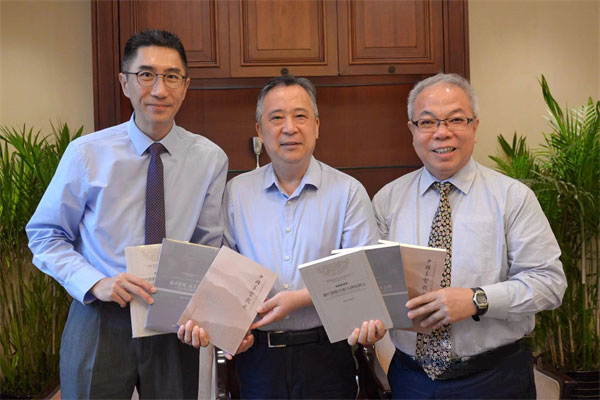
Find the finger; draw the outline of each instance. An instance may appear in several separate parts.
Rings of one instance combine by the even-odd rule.
[[[413,319],[420,316],[427,316],[430,314],[438,311],[440,306],[437,302],[432,302],[425,304],[411,310],[407,314],[409,318]]]
[[[443,324],[444,319],[445,315],[441,310],[437,310],[439,311],[433,313],[426,318],[421,321],[420,325],[425,328],[432,327],[440,322]]]
[[[199,348],[201,345],[200,333],[200,329],[198,326],[194,326],[191,333],[192,342],[191,343],[194,348]]]
[[[365,345],[368,343],[366,343],[368,332],[368,322],[366,321],[364,322],[363,322],[360,329],[359,334],[358,342],[361,344]]]
[[[352,333],[351,333],[347,339],[347,341],[350,346],[354,346],[358,341],[359,333],[359,329],[357,328],[355,328]]]
[[[372,344],[376,342],[377,341],[376,336],[376,327],[375,322],[376,321],[372,320],[368,322],[368,327],[367,342],[368,344]]]
[[[231,353],[225,352],[224,351],[224,355],[226,359],[231,361],[233,359],[233,355]]]
[[[151,304],[153,303],[153,299],[151,296],[144,288],[137,285],[131,282],[124,280],[121,283],[122,287],[128,292],[132,294],[136,295],[142,298],[146,303]],[[130,301],[132,300],[127,300]]]
[[[263,303],[256,309],[259,314],[263,314],[268,312],[273,309],[276,305],[277,304],[275,298],[272,298],[267,300]]]
[[[111,299],[119,304],[122,308],[126,306],[128,301],[126,297],[130,297],[125,290],[118,286],[113,287],[113,292],[111,296]]]
[[[192,335],[193,331],[195,325],[192,320],[188,320],[185,325],[184,343],[188,344],[193,344],[193,339]]]
[[[252,330],[257,329],[264,326],[274,322],[275,318],[273,312],[269,312],[261,317],[261,318],[252,324],[250,328]]]
[[[180,325],[178,329],[177,334],[178,339],[182,342],[184,342],[185,327],[184,325]]]
[[[410,308],[412,309],[431,302],[435,300],[439,291],[433,291],[435,292],[430,292],[414,298],[410,300],[406,303],[406,307]]]
[[[238,354],[247,351],[253,345],[254,339],[252,335],[248,336],[246,336],[242,341],[242,342],[238,348],[236,354]]]
[[[250,333],[247,337],[246,341],[247,341],[245,350],[243,351],[246,351],[251,348],[254,344],[254,336],[251,334]]]
[[[131,275],[128,274],[127,280],[132,283],[141,288],[145,291],[149,293],[156,293],[156,288],[153,284],[142,278]]]
[[[201,346],[204,347],[208,346],[209,342],[209,338],[208,334],[203,328],[199,328],[199,332],[200,342]]]
[[[386,332],[385,326],[381,320],[376,320],[375,323],[377,335],[376,336],[377,341],[381,339],[385,336]]]

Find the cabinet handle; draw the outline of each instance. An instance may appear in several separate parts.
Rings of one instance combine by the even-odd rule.
[[[391,74],[395,72],[395,66],[391,65],[393,66],[389,66],[388,69],[388,73],[390,73]]]
[[[281,72],[281,75],[287,75],[289,74],[289,70],[286,68],[282,68],[280,72]]]

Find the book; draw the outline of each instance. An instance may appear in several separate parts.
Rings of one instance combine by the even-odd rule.
[[[154,302],[148,309],[145,328],[166,333],[177,332],[178,326],[178,319],[209,269],[219,250],[218,248],[169,239],[164,239],[161,247],[154,284],[156,292],[153,296]]]
[[[161,244],[154,244],[150,245],[132,246],[125,248],[126,262],[126,269],[129,274],[139,277],[151,283],[155,281],[156,270],[161,248]],[[130,311],[132,330],[132,337],[135,338],[155,335],[165,333],[144,328],[149,306],[140,296],[133,296],[130,306]]]
[[[345,249],[335,250],[333,255],[299,266],[300,272],[331,342],[346,339],[354,328],[360,327],[363,321],[378,319],[382,321],[387,329],[402,329],[429,332],[418,325],[420,321],[408,319],[408,310],[405,305],[408,299],[435,289],[435,276],[439,275],[438,286],[440,281],[446,250],[420,246],[406,245],[394,242],[387,242],[376,245]]]
[[[441,282],[447,253],[445,249],[414,245],[384,240],[380,240],[379,243],[385,245],[396,245],[400,247],[402,256],[405,278],[407,283],[408,299],[414,298],[427,293],[441,288]],[[418,324],[428,316],[423,316],[414,319],[412,327],[404,329],[421,333],[430,333],[432,329],[423,328]],[[408,309],[404,307],[404,313],[408,313]]]
[[[258,306],[264,302],[276,279],[276,274],[269,269],[226,247],[221,247],[204,278],[198,286],[190,301],[178,320],[178,324],[182,325],[191,320],[200,327],[206,330],[212,344],[234,355],[256,317]]]

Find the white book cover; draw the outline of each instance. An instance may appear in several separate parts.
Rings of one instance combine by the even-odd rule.
[[[192,320],[197,325],[206,330],[212,344],[234,355],[256,317],[258,306],[264,302],[276,279],[276,274],[269,269],[226,247],[222,247],[219,251],[213,262],[178,321],[179,325],[185,324],[188,320]]]
[[[347,338],[356,327],[360,327],[363,321],[374,319],[379,319],[388,327],[393,327],[392,319],[388,311],[369,262],[367,255],[362,249],[358,251],[345,252],[300,265],[299,270],[330,341],[333,343]]]
[[[161,244],[153,244],[151,245],[132,246],[125,248],[126,260],[126,268],[128,273],[135,276],[143,279],[150,283],[154,282],[158,260],[160,254]],[[132,337],[135,338],[155,335],[165,333],[147,329],[144,327],[149,306],[143,299],[138,296],[133,296],[130,306],[130,310],[132,330]]]

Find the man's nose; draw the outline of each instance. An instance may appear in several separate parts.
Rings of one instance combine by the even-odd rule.
[[[165,97],[168,89],[165,82],[165,79],[164,75],[157,75],[157,79],[152,87],[151,93],[153,96],[160,97]]]
[[[438,125],[435,131],[434,132],[434,137],[439,138],[444,138],[451,135],[451,133],[448,127],[447,122],[446,120],[438,120]]]
[[[289,116],[291,117],[286,117],[284,121],[283,132],[287,134],[292,134],[296,132],[296,123],[293,117]]]

